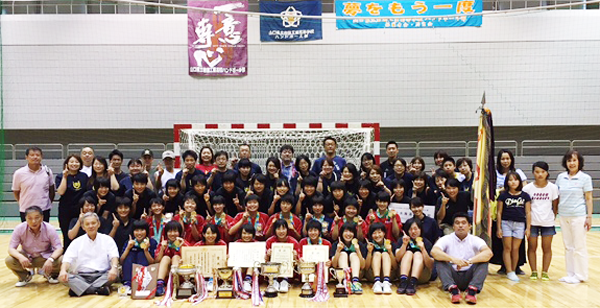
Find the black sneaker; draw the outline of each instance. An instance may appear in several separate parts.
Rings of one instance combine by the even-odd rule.
[[[500,266],[502,267],[497,271],[497,274],[502,275],[506,275],[507,273],[506,268],[504,266]]]
[[[110,295],[110,287],[106,286],[102,286],[104,287],[101,287],[96,290],[96,294],[98,295],[102,295],[106,296]]]
[[[78,297],[78,296],[73,290],[69,289],[68,294],[70,297]]]
[[[406,289],[406,294],[409,295],[414,295],[416,292],[416,285],[415,281],[412,280],[414,279],[410,279],[409,284],[408,282],[408,287]]]
[[[164,287],[164,281],[160,280],[162,281],[158,281],[157,285],[156,296],[163,296],[165,292]]]
[[[403,279],[401,279],[399,286],[397,290],[397,293],[400,294],[405,294],[407,291],[407,289],[409,282],[407,278]]]
[[[525,272],[518,266],[517,265],[515,272],[518,275],[525,275]]]

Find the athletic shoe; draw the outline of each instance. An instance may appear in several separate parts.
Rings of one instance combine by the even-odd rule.
[[[279,292],[283,293],[287,293],[289,290],[289,282],[286,280],[282,280],[279,284]]]
[[[535,270],[534,273],[533,271],[530,277],[530,280],[538,280],[538,274]]]
[[[69,289],[68,294],[70,297],[78,297],[78,296],[73,290]]]
[[[96,294],[99,295],[109,296],[110,294],[110,288],[108,286],[104,286],[102,287],[101,287],[96,290]]]
[[[31,272],[30,272],[25,279],[18,281],[15,285],[15,287],[23,287],[27,285],[32,279],[33,275],[31,275]]]
[[[550,281],[550,280],[549,276],[547,272],[542,272],[542,276],[541,280],[544,281]]]
[[[245,280],[243,284],[243,289],[244,291],[249,293],[252,292],[252,284],[250,280]]]
[[[362,284],[359,282],[352,282],[351,287],[353,293],[357,294],[361,294],[363,293]]]
[[[214,281],[212,277],[210,277],[206,285],[207,287],[208,292],[213,292],[214,290]]]
[[[163,296],[165,292],[164,285],[164,281],[160,280],[162,281],[158,281],[157,285],[156,296]]]
[[[407,278],[406,279],[402,279],[397,290],[397,293],[400,294],[405,294],[407,290],[408,284],[409,282]]]
[[[518,265],[515,270],[515,273],[518,275],[525,275],[525,273]]]
[[[473,305],[477,303],[477,300],[476,295],[478,291],[479,290],[475,287],[470,285],[467,290],[465,298],[465,301],[469,304]]]
[[[384,281],[382,284],[383,293],[386,294],[391,294],[392,292],[391,283],[388,281]]]
[[[571,284],[577,284],[581,282],[580,280],[575,277],[567,277],[567,280],[564,282]]]
[[[506,268],[504,266],[500,266],[502,267],[497,271],[497,274],[502,275],[506,275],[507,273]]]
[[[58,284],[59,282],[59,280],[50,276],[48,277],[46,277],[49,284]]]
[[[460,291],[456,285],[451,285],[448,289],[448,290],[451,295],[451,302],[454,304],[459,304],[461,300],[461,296]]]
[[[373,293],[377,294],[381,294],[383,293],[383,289],[382,282],[380,281],[376,281],[373,285]]]
[[[520,280],[516,274],[515,272],[510,272],[508,273],[507,274],[507,278],[512,281],[517,282],[521,281]]]
[[[274,280],[273,285],[274,289],[278,292],[279,292],[280,286],[279,282],[276,280]]]
[[[406,289],[406,294],[409,295],[414,295],[416,292],[416,287],[414,283],[412,281],[412,279],[410,279],[408,285]]]

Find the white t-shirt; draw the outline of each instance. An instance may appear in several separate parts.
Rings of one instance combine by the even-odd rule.
[[[507,175],[502,174],[496,170],[497,178],[497,185],[496,189],[504,188],[504,184],[506,176]],[[518,173],[521,178],[522,182],[527,181],[527,177],[524,172],[520,169],[516,169],[515,172]]]
[[[69,263],[72,265],[70,270],[74,273],[82,273],[98,271],[102,272],[110,270],[111,265],[110,260],[114,258],[119,258],[118,248],[113,238],[105,234],[97,233],[96,239],[92,241],[87,234],[78,237],[68,247],[63,257],[63,263]]]
[[[81,170],[80,171],[84,173],[89,177],[91,177],[93,169],[92,170],[92,166],[86,167],[88,166],[82,166]]]
[[[487,245],[484,240],[476,236],[469,234],[462,240],[459,239],[454,232],[442,237],[435,243],[434,247],[438,247],[444,252],[450,256],[461,259],[466,260],[470,259],[477,255],[482,248],[487,247]],[[459,271],[465,271],[469,269],[471,265],[465,267],[461,267]],[[453,268],[457,270],[456,264],[452,264]]]
[[[180,169],[174,168],[174,170],[171,174],[165,167],[164,172],[161,178],[161,182],[162,186],[161,189],[164,190],[166,185],[167,181],[171,179],[175,179],[176,174],[180,171]],[[154,180],[155,182],[157,178],[158,180],[158,172],[157,170],[154,174]]]
[[[553,211],[552,202],[557,199],[558,199],[559,195],[558,187],[554,184],[550,182],[543,188],[536,187],[533,182],[526,185],[523,189],[523,191],[529,194],[531,198],[531,225],[534,226],[551,227],[555,225],[555,216]]]

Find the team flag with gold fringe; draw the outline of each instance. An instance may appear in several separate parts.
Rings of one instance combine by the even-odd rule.
[[[473,234],[484,239],[489,247],[491,244],[491,221],[490,202],[495,199],[496,175],[494,165],[494,140],[492,116],[491,111],[485,108],[485,92],[482,99],[482,104],[478,134],[478,139],[475,176],[473,184],[474,199],[473,222],[473,226],[472,230]]]

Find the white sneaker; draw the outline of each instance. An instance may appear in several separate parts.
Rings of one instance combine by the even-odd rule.
[[[206,286],[207,286],[208,293],[209,292],[213,292],[214,290],[214,283],[213,278],[209,278],[209,279]]]
[[[376,294],[382,294],[383,292],[383,286],[381,281],[378,281],[374,283],[373,288],[373,292]]]
[[[382,284],[383,293],[386,294],[391,294],[392,292],[391,283],[388,281],[384,281]]]
[[[31,280],[33,276],[34,275],[29,275],[23,280],[18,281],[15,285],[15,287],[23,287],[27,285]]]
[[[126,290],[126,295],[131,295],[132,291],[131,290],[131,286],[126,285],[124,286]]]
[[[252,292],[252,284],[250,280],[245,280],[243,284],[243,289],[244,291],[249,293]]]
[[[517,282],[521,281],[520,280],[516,274],[515,272],[508,272],[507,274],[507,278],[512,281]]]
[[[571,284],[577,284],[581,282],[579,279],[573,276],[569,277],[566,278],[568,279],[564,282]]]
[[[273,285],[274,288],[278,293],[280,289],[280,285],[278,281],[276,280],[274,280]]]
[[[289,285],[288,281],[284,280],[282,280],[279,284],[279,292],[283,293],[287,293],[289,290]]]
[[[58,284],[59,282],[59,280],[55,278],[49,276],[47,277],[46,277],[49,284]]]

